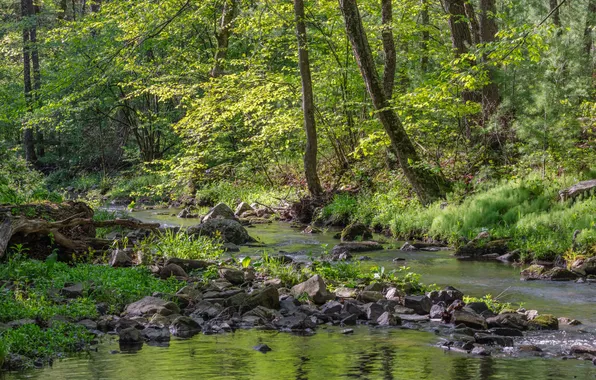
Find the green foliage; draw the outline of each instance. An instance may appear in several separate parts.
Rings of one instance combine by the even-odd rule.
[[[490,293],[482,297],[476,297],[464,296],[463,300],[465,303],[478,302],[484,302],[492,312],[498,314],[504,310],[515,310],[523,306],[522,304],[515,306],[510,303],[501,301],[494,297]]]
[[[332,201],[321,210],[319,218],[320,219],[330,224],[345,225],[350,223],[352,218],[356,213],[358,209],[358,202],[355,196],[343,193],[335,195]]]
[[[64,323],[55,321],[50,328],[42,329],[37,324],[28,324],[14,329],[10,329],[0,333],[0,362],[2,362],[2,347],[4,344],[5,354],[9,349],[12,354],[18,354],[26,356],[30,358],[44,358],[56,356],[59,353],[75,352],[88,345],[92,341],[93,337],[84,326],[68,323]]]
[[[219,239],[215,239],[205,236],[188,235],[183,231],[174,231],[168,228],[165,232],[151,235],[142,241],[138,248],[146,253],[150,253],[158,257],[169,258],[173,257],[187,259],[216,259],[220,258],[224,251]]]

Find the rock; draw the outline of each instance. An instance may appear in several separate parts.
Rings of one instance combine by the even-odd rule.
[[[83,296],[83,284],[81,283],[76,283],[76,284],[66,287],[60,290],[60,294],[65,297],[68,298],[78,298]]]
[[[542,349],[534,345],[519,345],[518,348],[520,352],[542,352]]]
[[[402,322],[426,322],[430,320],[430,317],[427,315],[407,314],[396,314],[396,316],[400,318]]]
[[[498,327],[496,328],[492,328],[488,330],[490,334],[495,335],[504,336],[515,337],[519,337],[523,336],[523,332],[520,330],[512,328],[504,328]]]
[[[395,326],[400,324],[401,323],[401,319],[386,311],[386,312],[383,313],[377,318],[376,323],[380,326]]]
[[[109,265],[113,267],[128,267],[132,266],[133,262],[131,257],[133,252],[132,253],[132,249],[117,249],[112,251],[111,256],[109,261]]]
[[[485,330],[487,327],[487,322],[481,315],[477,314],[472,311],[460,310],[454,310],[451,321],[457,325],[462,324],[469,327],[477,329],[481,329]]]
[[[237,308],[242,312],[251,310],[258,306],[262,306],[266,308],[276,310],[280,308],[279,293],[276,287],[272,286],[267,286],[266,288],[254,290],[251,294],[248,294],[241,292],[225,300],[225,305]]]
[[[216,263],[203,260],[196,260],[176,258],[171,258],[166,261],[165,265],[166,267],[170,264],[174,264],[181,267],[185,272],[189,272],[195,270],[200,270],[205,269],[211,265],[213,265]]]
[[[334,294],[335,292],[336,297],[341,298],[354,298],[358,295],[357,294],[356,290],[352,288],[343,287],[339,287],[335,290]]]
[[[228,206],[224,203],[219,203],[211,209],[206,216],[202,218],[203,223],[215,219],[228,219],[235,220],[236,218],[233,210]]]
[[[581,322],[575,319],[572,319],[564,317],[559,317],[558,319],[560,326],[561,324],[564,325],[575,326],[583,324]]]
[[[21,371],[28,368],[32,367],[32,360],[25,356],[11,353],[4,358],[4,362],[0,368],[5,370],[12,371]]]
[[[465,258],[482,259],[486,255],[496,254],[496,257],[500,256],[508,252],[507,239],[495,240],[486,240],[491,238],[479,234],[478,236],[465,245],[458,248],[455,253],[454,256],[458,258]]]
[[[248,234],[246,230],[238,221],[230,219],[210,219],[200,224],[192,226],[187,229],[187,234],[192,235],[208,236],[214,238],[220,236],[224,243],[231,243],[239,245],[255,241]]]
[[[243,271],[230,268],[220,268],[218,272],[221,278],[223,278],[227,280],[231,283],[236,285],[240,285],[244,283],[244,273]]]
[[[222,312],[223,307],[217,304],[214,304],[209,301],[202,300],[198,303],[194,311],[189,315],[193,320],[197,321],[201,319],[210,319],[214,318]]]
[[[478,346],[480,347],[475,347],[471,352],[472,355],[485,356],[490,356],[490,352],[483,347]]]
[[[271,321],[277,318],[283,317],[279,311],[271,309],[266,308],[262,306],[258,306],[253,309],[247,312],[243,316],[243,318],[252,316],[257,317],[265,321]]]
[[[119,342],[125,344],[138,344],[143,342],[144,341],[140,331],[133,327],[129,327],[129,328],[124,329],[119,332]]]
[[[389,300],[402,298],[406,295],[403,291],[396,288],[396,287],[392,287],[388,289],[385,295],[385,298],[389,299]]]
[[[311,329],[316,327],[316,325],[309,317],[302,313],[296,313],[292,316],[289,316],[278,319],[273,322],[275,326],[281,329],[296,331]]]
[[[309,224],[302,232],[302,233],[307,234],[318,234],[322,233],[322,230],[314,226],[310,225]]]
[[[495,258],[499,261],[508,263],[509,262],[513,262],[519,260],[520,256],[520,254],[519,250],[516,250],[509,252]]]
[[[505,347],[513,347],[513,338],[506,336],[495,335],[480,333],[476,333],[474,337],[477,343],[481,344],[492,345],[497,345]]]
[[[342,310],[343,309],[343,305],[339,302],[335,301],[329,301],[323,305],[320,310],[323,314],[331,316],[339,314]]]
[[[379,243],[371,241],[364,241],[362,242],[345,242],[338,244],[332,249],[331,254],[333,256],[338,256],[344,253],[349,253],[349,254],[379,250],[381,250],[384,248]]]
[[[142,337],[147,341],[154,342],[166,342],[170,341],[170,332],[168,328],[164,327],[151,326],[142,330],[141,333]]]
[[[531,329],[540,330],[558,330],[559,327],[557,318],[550,314],[542,314],[544,315],[539,315],[530,321],[529,321],[528,325]]]
[[[260,344],[258,345],[253,347],[254,350],[264,353],[266,353],[273,350],[267,345],[265,344]]]
[[[405,307],[400,305],[398,305],[394,307],[394,312],[397,314],[416,314],[415,310],[410,308]]]
[[[529,267],[525,269],[521,272],[521,281],[539,280],[562,281],[566,281],[575,280],[578,276],[574,273],[564,268],[556,267],[548,269],[543,265],[534,264]]]
[[[347,335],[348,334],[353,334],[354,332],[354,330],[352,329],[343,329],[341,332],[341,334]]]
[[[233,213],[237,216],[239,216],[245,213],[246,212],[250,212],[255,210],[247,203],[245,202],[240,202]]]
[[[358,294],[357,299],[360,301],[365,303],[372,302],[377,302],[377,301],[385,298],[381,292],[379,291],[362,291]]]
[[[318,275],[311,276],[311,278],[304,282],[296,285],[291,289],[291,294],[295,297],[299,297],[304,294],[306,294],[312,299],[315,304],[324,304],[328,300],[332,299],[334,297],[327,290],[326,285],[322,277]]]
[[[546,270],[546,267],[542,265],[532,265],[527,268],[521,271],[521,280],[524,281],[537,280],[541,279],[542,275]]]
[[[414,309],[417,314],[422,315],[429,314],[432,306],[432,301],[425,295],[420,296],[404,296],[404,306],[408,308]]]
[[[363,310],[366,315],[366,318],[370,321],[377,321],[381,315],[385,312],[384,308],[380,305],[375,303],[369,303],[363,306]]]
[[[400,251],[417,251],[418,249],[413,245],[406,241],[402,246],[401,245]]]
[[[341,236],[341,242],[348,242],[358,240],[368,240],[372,239],[372,232],[366,225],[356,222],[349,225],[342,231]]]
[[[496,316],[487,318],[486,321],[489,327],[503,327],[512,328],[520,330],[527,330],[527,317],[523,315],[516,313],[507,313],[505,314],[500,314]]]
[[[368,256],[360,256],[358,259],[358,261],[368,261],[372,260],[372,258]]]
[[[160,269],[159,274],[160,278],[165,279],[167,279],[171,277],[188,277],[187,273],[185,272],[183,268],[178,265],[174,264],[170,263],[172,264],[167,264],[167,265]]]
[[[129,316],[151,316],[155,314],[158,314],[166,316],[179,313],[180,309],[175,303],[159,298],[148,296],[127,306],[124,313]]]
[[[577,355],[580,354],[587,354],[596,357],[596,347],[592,346],[584,345],[573,345],[570,350],[571,354]]]
[[[182,210],[176,215],[179,218],[196,218],[199,216],[196,214],[191,212],[191,208],[187,207]]]
[[[433,319],[442,319],[446,309],[442,304],[436,304],[431,307],[430,314],[430,318]]]
[[[464,307],[478,314],[482,314],[488,311],[489,311],[489,309],[485,302],[471,302],[467,304]]]
[[[432,304],[436,304],[443,301],[446,305],[450,305],[452,303],[456,300],[463,300],[463,293],[455,288],[448,286],[441,290],[428,292],[426,295],[431,300]]]
[[[34,319],[24,318],[25,319],[14,320],[7,323],[7,326],[12,329],[14,329],[27,325],[32,325],[37,323]]]
[[[574,261],[571,265],[571,270],[583,276],[592,275],[596,275],[596,256],[585,259],[578,259]]]
[[[170,325],[169,329],[172,335],[177,336],[188,338],[196,334],[201,331],[201,327],[196,321],[191,318],[183,316],[179,316]]]
[[[98,325],[97,324],[95,321],[89,319],[85,319],[78,322],[76,323],[83,326],[89,330],[97,330]]]

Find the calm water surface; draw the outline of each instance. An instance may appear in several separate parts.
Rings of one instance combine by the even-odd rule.
[[[437,341],[435,334],[399,329],[381,329],[362,326],[355,328],[354,335],[342,335],[337,327],[319,328],[314,336],[305,337],[284,333],[251,330],[219,335],[200,335],[187,340],[173,338],[168,347],[154,347],[146,345],[136,353],[110,353],[119,349],[116,337],[107,337],[97,351],[56,362],[52,368],[16,374],[4,375],[6,379],[239,379],[424,379],[464,380],[479,379],[596,379],[596,367],[589,362],[551,358],[506,358],[478,358],[442,350],[433,346]],[[469,295],[500,294],[503,300],[525,303],[525,307],[581,320],[586,334],[578,334],[576,329],[523,337],[523,343],[537,344],[546,352],[575,344],[596,344],[596,285],[519,281],[519,268],[496,263],[456,261],[448,252],[402,252],[395,249],[387,249],[380,252],[364,253],[374,259],[370,263],[385,266],[387,271],[405,264],[391,261],[396,257],[405,258],[407,267],[422,275],[423,282],[454,286]],[[309,254],[319,254],[337,243],[330,233],[318,235],[304,235],[285,224],[275,223],[249,229],[249,233],[268,246],[264,249],[270,253],[286,251],[300,260],[306,260]],[[144,211],[132,214],[143,221],[157,221],[171,225],[194,225],[197,220],[182,220],[157,214],[164,211]],[[243,248],[237,256],[261,254],[264,248]],[[260,343],[267,343],[273,350],[265,355],[251,348]]]

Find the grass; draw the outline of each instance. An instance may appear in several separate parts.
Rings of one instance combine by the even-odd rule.
[[[299,196],[296,191],[288,187],[278,187],[273,189],[263,185],[244,183],[219,182],[208,184],[196,192],[196,197],[198,203],[214,205],[220,202],[227,203],[231,208],[239,201],[243,201],[250,204],[254,203],[258,203],[270,206],[279,204],[283,200],[291,201],[298,200]]]
[[[195,236],[186,234],[183,230],[176,232],[169,229],[164,232],[152,235],[140,242],[139,247],[143,252],[168,259],[173,257],[185,259],[218,259],[223,255],[224,251],[223,246],[220,242],[220,239],[215,239],[205,236]]]
[[[596,199],[587,196],[572,203],[568,202],[564,203],[558,201],[558,190],[570,185],[563,180],[542,180],[531,178],[522,180],[513,180],[482,189],[458,202],[451,202],[446,207],[441,201],[423,208],[416,202],[404,203],[385,190],[374,193],[364,193],[357,195],[339,195],[321,211],[321,217],[326,220],[341,220],[347,222],[360,221],[369,225],[379,225],[383,227],[389,227],[393,235],[400,238],[431,238],[445,241],[457,246],[473,238],[481,232],[488,231],[493,238],[511,238],[510,249],[520,249],[525,258],[551,259],[566,252],[573,244],[572,239],[575,231],[580,230],[576,243],[577,249],[587,254],[592,254],[596,245],[596,232],[593,216],[596,212]]]

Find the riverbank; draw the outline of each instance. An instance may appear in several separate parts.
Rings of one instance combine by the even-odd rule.
[[[5,273],[20,273],[26,284],[32,285],[25,273],[42,277],[49,267],[58,270],[90,273],[88,277],[61,275],[57,278],[76,279],[81,283],[52,283],[53,293],[69,294],[71,286],[84,289],[82,297],[77,296],[72,300],[58,299],[38,309],[47,311],[31,319],[26,325],[36,325],[47,332],[46,321],[84,300],[99,301],[102,293],[96,293],[97,288],[112,292],[116,288],[94,278],[112,278],[108,273],[135,270],[143,273],[137,281],[149,285],[129,300],[138,301],[145,295],[158,295],[149,309],[152,314],[131,312],[129,303],[118,302],[111,311],[99,310],[92,301],[89,308],[78,307],[80,314],[70,316],[63,322],[84,325],[100,337],[104,333],[119,334],[126,330],[124,342],[135,343],[171,339],[170,335],[229,332],[241,328],[262,328],[311,334],[322,326],[343,325],[342,329],[350,329],[351,323],[438,332],[445,339],[437,342],[452,350],[471,342],[466,351],[479,347],[494,356],[522,354],[515,347],[520,345],[516,339],[528,339],[522,330],[536,329],[541,319],[531,322],[536,314],[488,300],[481,311],[461,308],[467,317],[474,316],[475,330],[461,330],[471,335],[454,340],[451,335],[460,333],[456,324],[442,324],[439,317],[431,320],[431,310],[426,310],[427,305],[438,310],[441,306],[436,297],[420,284],[419,277],[403,269],[394,273],[389,266],[367,266],[362,262],[332,262],[321,260],[329,257],[301,255],[308,260],[297,260],[296,252],[285,255],[249,255],[250,259],[236,260],[202,241],[192,242],[178,235],[161,235],[160,240],[144,240],[142,257],[134,250],[123,248],[111,254],[121,259],[128,255],[129,264],[144,262],[153,263],[153,272],[164,279],[178,274],[179,280],[169,290],[156,290],[161,281],[144,268],[111,268],[104,264],[78,264],[72,269],[60,263],[12,260],[13,267]],[[489,328],[512,328],[511,326],[489,325],[489,320],[506,314],[524,323],[513,328],[520,338],[498,337]],[[307,297],[300,291],[292,291],[293,287],[315,275],[321,276],[324,286],[317,280],[318,291]],[[537,349],[535,355],[564,356],[572,353],[579,357],[583,355],[571,346],[566,346],[555,352],[548,351],[542,354]],[[167,263],[176,253],[200,261]],[[95,339],[79,336],[76,349],[88,347]],[[543,315],[550,324],[549,328],[570,322]],[[345,320],[347,308],[360,311],[352,320]],[[168,309],[163,316],[169,318],[154,317],[153,312],[161,308]],[[37,294],[35,286],[21,290],[26,294]],[[265,300],[267,305],[251,304],[254,299]],[[283,310],[283,304],[296,307],[290,311]],[[107,257],[91,258],[102,263]],[[424,308],[417,311],[412,301]],[[72,350],[72,346],[64,345],[62,350]],[[216,318],[228,308],[224,318]],[[254,309],[259,309],[258,315],[249,314]],[[247,302],[253,309],[243,310]],[[460,299],[459,292],[448,290]],[[11,286],[15,279],[5,279]],[[456,310],[451,310],[449,323]],[[474,305],[474,300],[467,298],[468,303]],[[17,292],[11,295],[17,300]],[[278,297],[269,297],[275,292]],[[325,295],[319,299],[317,293]]]

